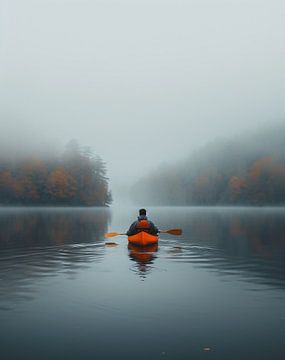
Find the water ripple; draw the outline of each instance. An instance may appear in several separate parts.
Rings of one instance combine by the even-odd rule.
[[[67,273],[71,271],[73,273],[81,269],[86,268],[92,264],[101,261],[104,255],[104,246],[103,242],[89,244],[76,244],[59,246],[39,247],[24,249],[5,250],[0,257],[0,300],[3,300],[16,302],[20,300],[33,298],[33,280],[37,279],[55,276],[61,272]],[[0,305],[5,307],[7,305]],[[6,307],[10,308],[10,305]]]
[[[273,287],[285,288],[285,270],[282,261],[272,261],[257,257],[246,257],[230,256],[217,249],[209,247],[205,247],[194,245],[185,244],[177,246],[167,244],[162,247],[163,250],[161,256],[167,260],[175,263],[190,264],[197,268],[214,271],[224,276],[234,276],[241,280],[265,285],[269,285]]]

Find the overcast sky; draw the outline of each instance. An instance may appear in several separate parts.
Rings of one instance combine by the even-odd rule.
[[[0,42],[1,46],[0,61],[1,81],[0,85],[1,141],[28,142],[35,144],[42,141],[64,142],[76,137],[83,145],[91,145],[108,163],[109,174],[114,182],[135,179],[157,164],[182,158],[198,147],[220,136],[228,136],[259,127],[265,122],[285,120],[285,0],[162,0],[89,0],[0,0]]]

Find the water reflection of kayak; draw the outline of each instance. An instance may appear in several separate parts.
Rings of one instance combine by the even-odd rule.
[[[143,247],[129,243],[128,248],[130,252],[129,254],[131,258],[137,261],[141,265],[149,263],[153,260],[154,256],[154,253],[157,252],[158,248],[158,244],[157,243],[148,245]]]
[[[158,243],[158,236],[149,234],[149,233],[143,231],[131,236],[128,236],[128,239],[129,243],[142,246],[146,246],[152,244],[154,244]]]

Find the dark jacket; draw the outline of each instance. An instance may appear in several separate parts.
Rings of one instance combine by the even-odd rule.
[[[126,234],[129,236],[134,235],[141,231],[143,231],[138,229],[137,230],[137,226],[140,220],[146,220],[149,222],[150,226],[150,227],[147,232],[153,235],[157,235],[159,233],[159,229],[154,225],[154,223],[149,220],[148,220],[147,216],[142,216],[144,215],[140,216],[139,216],[137,221],[133,222],[130,227]]]

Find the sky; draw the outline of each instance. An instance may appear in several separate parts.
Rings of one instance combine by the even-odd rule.
[[[0,0],[0,141],[21,150],[20,144],[36,148],[43,143],[53,147],[75,138],[84,145],[89,145],[106,161],[112,186],[132,182],[161,163],[179,160],[205,144],[219,137],[238,136],[243,132],[261,127],[266,123],[285,120],[285,21],[285,4],[283,0],[163,0]]]

